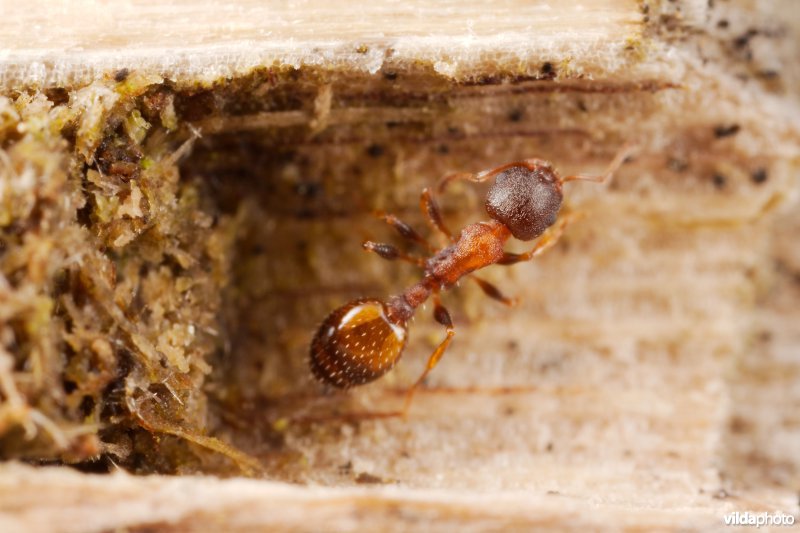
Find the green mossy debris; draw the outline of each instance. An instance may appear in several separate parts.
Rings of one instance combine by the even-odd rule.
[[[207,398],[204,386],[212,369],[211,358],[222,342],[218,321],[222,290],[227,284],[233,232],[232,217],[217,216],[205,205],[197,184],[181,178],[177,162],[190,148],[192,137],[178,133],[174,92],[159,78],[147,78],[133,74],[57,95],[34,93],[0,98],[0,459],[87,464],[121,464],[134,471],[191,472],[209,468],[207,455],[219,464],[219,454],[206,454],[207,449],[227,455],[247,471],[256,469],[251,460],[207,434]]]

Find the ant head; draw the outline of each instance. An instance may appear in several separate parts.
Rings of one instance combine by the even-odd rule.
[[[561,181],[553,168],[545,162],[536,162],[532,168],[520,165],[512,167],[498,174],[487,195],[485,206],[490,217],[504,224],[515,238],[525,241],[535,239],[555,222],[562,202]]]

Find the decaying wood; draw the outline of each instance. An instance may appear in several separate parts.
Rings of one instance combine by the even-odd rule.
[[[721,499],[700,502],[683,499],[680,512],[676,512],[673,503],[665,499],[646,507],[632,508],[620,502],[590,502],[554,492],[533,494],[517,490],[497,494],[451,490],[422,489],[413,491],[396,487],[344,488],[302,487],[266,481],[185,477],[181,478],[137,478],[119,472],[106,477],[80,475],[72,471],[48,468],[35,472],[29,467],[10,465],[0,470],[0,511],[0,526],[5,531],[61,531],[68,532],[105,531],[113,528],[148,529],[170,532],[208,531],[222,529],[233,532],[289,530],[296,531],[323,530],[332,531],[368,530],[403,531],[421,523],[429,531],[484,531],[488,530],[525,531],[535,528],[581,531],[615,525],[621,528],[663,530],[682,526],[708,530],[719,527],[722,515],[736,508],[737,504]],[[765,501],[748,501],[749,509],[766,509]],[[777,505],[791,505],[778,499],[768,502]],[[30,494],[38,494],[39,498],[32,500]]]
[[[493,60],[492,56],[522,64],[546,53],[549,57],[569,57],[593,72],[598,72],[597,58],[586,57],[586,50],[597,45],[621,47],[642,30],[636,0],[599,0],[569,7],[553,0],[532,3],[509,0],[496,5],[489,14],[482,5],[447,2],[432,7],[419,0],[390,6],[385,4],[336,6],[322,1],[309,1],[294,5],[243,0],[227,7],[214,7],[193,2],[160,2],[145,0],[117,6],[114,10],[98,10],[96,4],[86,1],[55,7],[43,2],[25,6],[11,1],[3,1],[5,22],[1,48],[11,52],[2,58],[4,86],[16,86],[19,82],[54,86],[88,83],[116,69],[134,67],[170,74],[194,83],[198,79],[209,82],[246,73],[252,68],[276,64],[335,67],[378,73],[385,60],[424,61],[446,76],[472,70],[476,62]],[[18,40],[19,31],[37,31],[37,39]]]
[[[208,388],[230,392],[213,396],[208,429],[261,461],[270,481],[200,477],[87,476],[71,470],[6,464],[0,471],[0,530],[96,531],[139,526],[178,530],[318,529],[494,529],[621,527],[636,529],[714,529],[730,511],[799,513],[800,433],[795,405],[800,398],[800,258],[795,250],[800,221],[794,210],[800,154],[800,68],[796,54],[800,16],[795,3],[595,0],[583,2],[501,2],[488,9],[481,3],[371,2],[342,6],[316,1],[290,7],[245,1],[218,7],[197,3],[134,2],[99,14],[91,1],[61,7],[5,2],[0,45],[0,85],[6,92],[80,88],[126,70],[171,88],[186,104],[170,143],[201,135],[181,164],[181,178],[199,183],[239,231],[224,317],[225,356]],[[386,410],[397,405],[442,333],[423,313],[414,324],[407,359],[388,379],[347,396],[323,394],[307,377],[306,350],[313,327],[330,309],[357,295],[396,293],[415,273],[361,254],[360,238],[384,239],[390,232],[373,222],[369,211],[386,208],[418,224],[415,206],[420,189],[450,171],[482,169],[529,156],[551,159],[564,173],[601,170],[622,143],[636,140],[640,150],[608,188],[569,185],[569,208],[587,213],[557,247],[534,263],[490,271],[487,277],[524,302],[512,311],[486,302],[474,287],[463,287],[447,300],[458,326],[454,344],[414,403],[409,419],[345,423],[334,415],[361,409]],[[481,216],[481,194],[463,186],[442,200],[452,226]],[[0,366],[0,396],[8,405],[20,395]],[[17,28],[37,28],[37,39],[19,40]],[[328,415],[327,422],[308,424],[303,419]]]

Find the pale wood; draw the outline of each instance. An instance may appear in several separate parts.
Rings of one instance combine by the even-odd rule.
[[[453,169],[455,159],[477,171],[513,157],[532,145],[515,128],[500,123],[484,143],[480,137],[485,110],[515,102],[540,106],[539,127],[550,140],[546,155],[568,171],[601,169],[622,138],[640,140],[642,155],[620,173],[617,191],[575,189],[574,201],[593,221],[573,230],[570,250],[513,270],[507,292],[524,296],[525,305],[515,313],[484,307],[468,292],[461,313],[473,328],[460,328],[454,350],[432,376],[432,390],[419,393],[409,419],[374,423],[358,431],[331,425],[314,434],[288,431],[287,440],[303,457],[270,473],[305,486],[242,479],[101,477],[7,465],[0,472],[0,530],[87,531],[154,525],[169,530],[205,530],[222,523],[228,530],[405,530],[425,524],[425,530],[619,527],[642,530],[722,528],[722,514],[735,510],[798,513],[796,492],[800,479],[800,434],[795,406],[800,395],[800,298],[790,276],[774,272],[773,259],[800,270],[796,255],[797,215],[775,216],[796,197],[799,131],[797,65],[782,72],[789,90],[783,96],[737,80],[734,62],[702,40],[683,42],[644,34],[639,2],[622,0],[582,2],[501,2],[487,13],[484,3],[458,2],[347,3],[301,2],[289,7],[275,3],[132,2],[104,10],[89,1],[60,5],[3,1],[0,43],[0,87],[80,86],[128,67],[186,85],[244,74],[259,66],[291,65],[379,75],[382,68],[420,62],[450,81],[524,64],[536,73],[543,61],[568,63],[556,85],[541,81],[454,89],[446,111],[453,120],[476,121],[455,158],[441,163],[430,151],[404,152],[381,179],[414,175],[395,194],[409,205],[422,184]],[[331,107],[323,86],[314,110],[262,113],[196,124],[207,135],[308,125],[314,129],[375,122],[433,122],[445,112],[435,107]],[[392,388],[413,380],[428,346],[441,336],[437,328],[417,323],[415,355],[385,385],[354,394],[363,407],[382,407],[398,399]],[[664,170],[662,154],[682,151],[692,160],[725,169],[737,186],[721,197],[697,180],[682,188],[680,178]],[[308,222],[278,217],[272,252],[285,253],[287,238],[300,234],[341,234],[370,221],[358,217]],[[285,400],[286,376],[306,372],[300,346],[287,357],[268,361],[257,385]],[[760,15],[800,20],[795,4],[740,3],[731,8],[731,19]],[[706,0],[678,2],[680,20],[691,28],[711,28]],[[320,288],[363,282],[364,271],[319,269]],[[735,121],[743,131],[720,148],[696,133]],[[323,240],[309,244],[314,254],[345,265],[363,262],[350,250],[328,251]],[[749,183],[746,168],[770,164],[770,182],[762,188]],[[575,94],[599,94],[588,116],[575,111]],[[305,148],[321,162],[339,157],[339,147],[315,147]],[[307,291],[266,279],[253,290]],[[360,473],[389,487],[352,487]],[[631,64],[622,59],[629,46],[641,47],[642,60]],[[513,89],[544,94],[554,105],[516,95]],[[650,3],[652,17],[675,8],[667,1]],[[766,331],[774,340],[763,345],[752,340]],[[288,332],[302,335],[316,317]],[[707,63],[698,54],[701,43],[711,58]],[[244,425],[264,423],[257,412]],[[33,27],[37,39],[18,38]],[[511,357],[508,340],[519,341]],[[374,279],[387,277],[376,265]]]
[[[91,0],[83,0],[61,3],[0,1],[4,21],[0,38],[0,86],[8,87],[20,82],[41,85],[85,84],[114,69],[132,66],[192,81],[211,81],[275,62],[291,65],[346,65],[348,69],[377,72],[386,59],[432,62],[441,73],[455,74],[485,60],[486,51],[511,64],[525,62],[545,53],[552,59],[569,58],[597,72],[596,60],[583,61],[585,49],[607,43],[618,49],[641,32],[636,0],[597,0],[574,5],[553,0],[532,3],[516,0],[495,1],[489,13],[482,4],[448,0],[431,5],[423,1],[387,3],[334,3],[316,0],[287,3],[244,0],[222,5],[212,2],[139,0],[106,6]],[[19,39],[24,34],[36,35],[31,39]]]
[[[472,493],[449,490],[408,490],[395,487],[371,488],[343,488],[301,487],[271,482],[238,479],[139,477],[119,473],[106,477],[81,475],[71,470],[50,468],[38,470],[18,465],[7,465],[0,469],[0,527],[4,531],[24,531],[32,533],[72,533],[144,528],[179,532],[224,530],[229,532],[272,531],[407,531],[424,525],[425,531],[529,531],[535,528],[581,531],[600,528],[658,531],[677,528],[708,531],[722,530],[722,515],[742,506],[757,510],[791,506],[787,498],[771,497],[757,501],[733,502],[720,499],[705,501],[684,501],[680,509],[656,502],[646,507],[631,507],[623,502],[604,502],[602,496],[590,502],[558,493],[534,494],[524,491],[506,491],[502,493]]]

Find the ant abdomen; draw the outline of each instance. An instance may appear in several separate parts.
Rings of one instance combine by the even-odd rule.
[[[347,388],[365,384],[377,379],[392,369],[402,354],[407,338],[407,329],[405,323],[398,324],[389,320],[387,305],[378,299],[359,299],[350,302],[332,312],[322,323],[311,343],[311,369],[316,378],[338,388]]]

